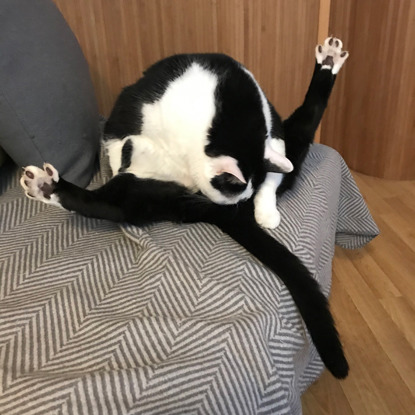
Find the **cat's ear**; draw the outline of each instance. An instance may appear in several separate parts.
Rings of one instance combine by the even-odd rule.
[[[214,176],[220,175],[224,173],[230,174],[240,181],[241,183],[246,184],[246,180],[244,177],[242,172],[238,166],[237,160],[232,157],[228,156],[221,156],[213,159],[212,162]]]
[[[265,152],[264,156],[266,160],[273,166],[270,166],[269,171],[279,172],[284,173],[288,173],[293,171],[294,167],[290,160],[278,151],[278,145],[273,145],[276,140],[274,139],[268,140],[267,139],[265,143]]]

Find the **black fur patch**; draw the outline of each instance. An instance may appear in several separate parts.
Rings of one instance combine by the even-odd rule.
[[[217,189],[226,196],[230,197],[238,195],[244,191],[247,185],[243,183],[238,179],[234,176],[228,173],[224,173],[214,177],[211,181],[211,185]]]
[[[47,199],[50,199],[53,192],[54,192],[55,186],[55,182],[52,182],[52,184],[45,183],[44,182],[42,186],[40,186],[40,190],[43,192],[43,196]]]
[[[214,70],[220,71],[219,77],[220,81],[215,92],[216,113],[209,131],[209,143],[205,149],[206,154],[210,156],[228,155],[238,160],[238,164],[246,180],[263,171],[263,164],[264,146],[266,134],[266,128],[261,99],[257,86],[249,74],[244,71],[239,63],[228,57],[220,55],[215,57],[215,64],[211,64]]]
[[[132,153],[133,149],[133,145],[131,139],[128,139],[124,144],[122,149],[121,160],[121,166],[119,170],[119,172],[125,172],[131,164]]]
[[[282,170],[276,165],[267,159],[265,159],[264,162],[265,166],[265,170],[268,172],[280,173],[284,173],[284,171]]]

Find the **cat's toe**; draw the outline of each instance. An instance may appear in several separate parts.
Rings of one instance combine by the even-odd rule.
[[[343,42],[339,39],[332,36],[325,39],[324,46],[327,48],[331,48],[334,50],[341,51],[341,50],[343,46]]]
[[[330,70],[333,74],[337,74],[350,54],[346,51],[342,51],[343,43],[340,39],[333,37],[328,37],[325,41],[323,45],[317,45],[315,52],[317,63],[321,65],[321,70]]]
[[[49,177],[51,177],[54,182],[58,182],[59,180],[59,176],[58,172],[52,165],[48,163],[44,163],[43,168],[43,170],[47,173]]]
[[[39,199],[41,196],[39,187],[37,185],[38,178],[44,171],[35,166],[28,166],[23,169],[23,173],[20,182],[21,185],[25,191],[26,195],[30,198],[35,199]]]
[[[59,180],[59,175],[56,169],[52,165],[45,163],[43,169],[41,169],[35,166],[29,166],[24,168],[20,183],[24,190],[27,197],[46,203],[60,206],[59,199],[57,195],[54,192],[56,184]]]

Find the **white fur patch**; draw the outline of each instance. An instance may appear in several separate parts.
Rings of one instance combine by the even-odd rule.
[[[267,144],[271,147],[273,151],[277,152],[280,154],[285,155],[285,142],[283,139],[277,138],[270,138],[266,140],[266,144]]]
[[[113,139],[104,142],[104,144],[109,160],[110,167],[113,175],[117,174],[121,166],[121,160],[122,148],[124,144],[126,139],[122,140],[118,139]]]

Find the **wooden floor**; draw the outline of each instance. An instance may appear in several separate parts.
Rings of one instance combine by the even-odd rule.
[[[337,248],[333,266],[333,282],[331,298],[331,305],[351,368],[349,377],[343,381],[338,381],[326,372],[303,396],[303,415],[384,415],[415,415],[415,182],[395,182],[354,174],[357,183],[381,231],[380,235],[362,250],[352,251]]]

